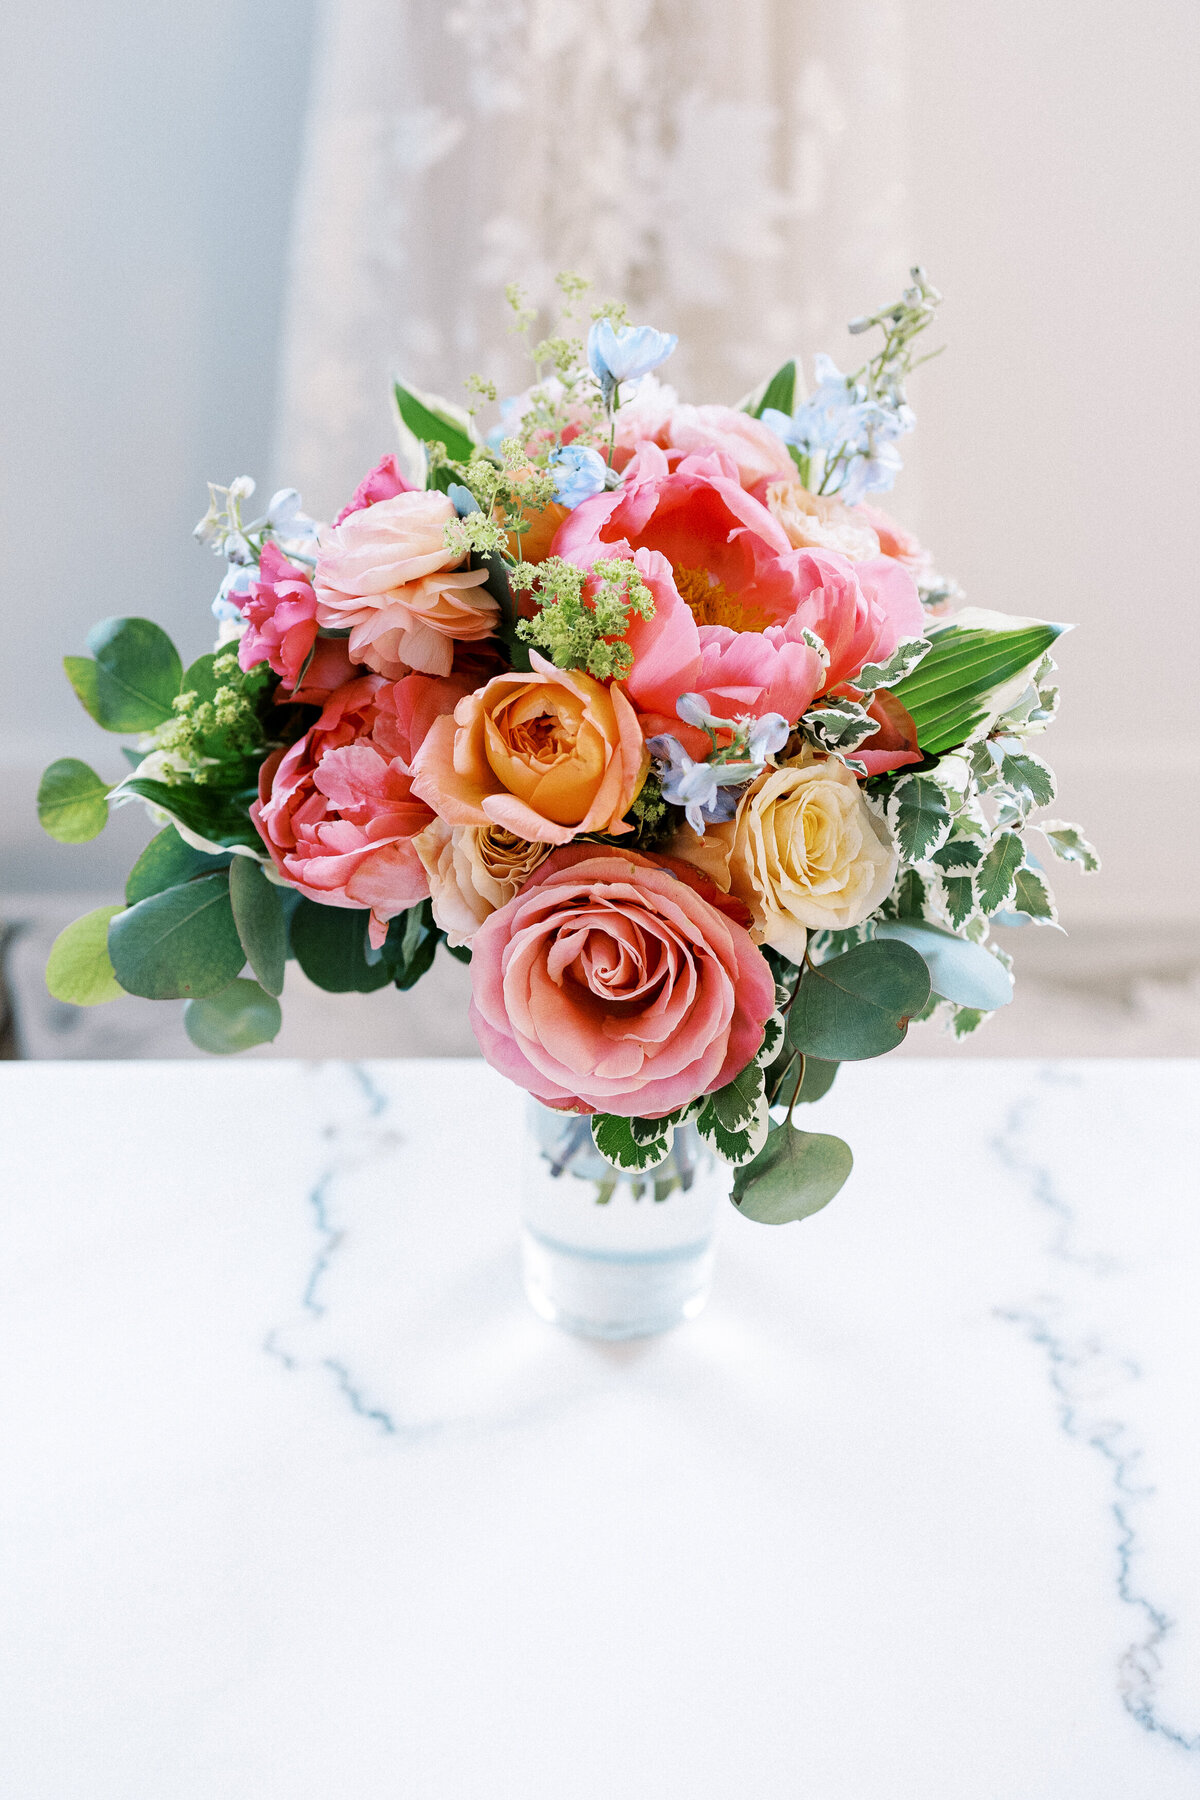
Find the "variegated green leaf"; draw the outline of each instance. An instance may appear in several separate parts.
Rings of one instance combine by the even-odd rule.
[[[678,1123],[681,1108],[660,1118],[631,1118],[627,1121],[634,1140],[640,1144],[651,1144],[665,1136],[669,1139],[673,1134],[674,1127]]]
[[[757,1063],[751,1063],[732,1082],[708,1097],[696,1120],[698,1132],[722,1159],[737,1166],[748,1161],[758,1153],[765,1141],[770,1122],[765,1096],[763,1071]]]
[[[923,637],[903,638],[891,656],[881,663],[869,663],[863,666],[854,677],[853,686],[866,694],[881,686],[890,687],[912,673],[931,646],[929,640]]]
[[[1039,923],[1057,924],[1057,911],[1048,885],[1040,872],[1026,864],[1017,872],[1011,910],[1022,913]]]
[[[888,802],[887,818],[905,860],[914,863],[926,860],[945,840],[950,830],[951,820],[945,798],[939,786],[926,775],[910,775],[898,781]]]
[[[1024,849],[1020,838],[1015,831],[1005,830],[1000,833],[985,857],[979,871],[977,886],[980,906],[983,912],[989,916],[1005,906],[1011,899],[1015,886],[1017,873],[1024,860]]]
[[[838,703],[818,706],[809,710],[801,721],[801,728],[805,736],[820,748],[850,754],[879,730],[878,721],[869,717],[864,708],[851,701],[839,701]]]
[[[1055,783],[1052,771],[1041,759],[1026,752],[1006,752],[1002,756],[999,768],[1001,781],[1020,794],[1027,795],[1031,805],[1039,807],[1051,803],[1055,795]]]
[[[970,874],[942,874],[941,885],[947,915],[956,930],[966,923],[977,905],[974,880]]]
[[[755,1059],[760,1067],[765,1068],[771,1064],[778,1053],[783,1040],[785,1027],[783,1018],[779,1012],[775,1012],[768,1019],[764,1028],[764,1038]]]
[[[597,1150],[612,1165],[627,1171],[642,1172],[652,1169],[664,1161],[670,1152],[673,1136],[672,1129],[648,1143],[639,1143],[633,1133],[630,1120],[616,1115],[596,1114],[591,1119],[592,1138]]]
[[[1100,860],[1095,850],[1083,836],[1079,826],[1065,821],[1044,819],[1037,822],[1037,828],[1045,837],[1055,855],[1062,860],[1079,864],[1086,872],[1097,872],[1100,867]]]
[[[977,840],[954,835],[938,850],[934,852],[930,860],[941,869],[949,871],[974,870],[983,859],[983,849]]]

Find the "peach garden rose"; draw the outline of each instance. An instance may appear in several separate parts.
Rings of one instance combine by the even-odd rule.
[[[489,916],[473,937],[471,1021],[484,1056],[496,1069],[550,1106],[633,1117],[660,1116],[731,1081],[756,1054],[775,1001],[771,969],[744,927],[670,868],[642,855],[599,846],[574,845],[553,853],[508,904]]]

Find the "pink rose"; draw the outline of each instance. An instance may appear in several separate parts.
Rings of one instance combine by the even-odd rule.
[[[350,501],[342,510],[333,522],[334,527],[338,526],[351,514],[377,502],[392,497],[398,493],[414,491],[413,485],[404,477],[394,454],[388,454],[381,459],[357,487]]]
[[[318,623],[327,628],[350,628],[350,657],[393,679],[413,669],[443,677],[451,673],[454,641],[480,641],[494,634],[499,604],[483,587],[487,571],[462,569],[463,557],[445,545],[445,526],[456,517],[452,502],[439,492],[403,491],[352,512],[320,534],[315,581]]]
[[[639,397],[630,405],[617,410],[614,464],[622,469],[645,442],[653,442],[668,453],[668,462],[675,462],[686,455],[715,449],[732,459],[741,485],[748,489],[770,477],[795,477],[795,466],[783,441],[767,425],[745,413],[721,405],[655,404],[657,396]]]
[[[500,1072],[551,1106],[629,1116],[660,1116],[730,1081],[755,1056],[775,1000],[772,973],[744,927],[699,891],[717,892],[699,876],[634,853],[576,844],[552,854],[509,902],[485,920],[473,937],[471,1022],[484,1056]]]
[[[394,683],[372,674],[351,681],[331,695],[315,725],[296,744],[266,760],[260,772],[259,800],[249,810],[279,872],[310,899],[324,904],[370,909],[370,941],[378,947],[386,936],[386,921],[429,896],[428,878],[412,839],[432,821],[434,813],[411,792],[411,762],[436,717],[452,710],[462,696],[463,682],[410,675]]]
[[[290,563],[269,539],[263,546],[260,562],[260,579],[254,582],[240,609],[249,624],[237,647],[239,664],[246,671],[266,660],[287,688],[293,688],[317,638],[317,598],[306,571]]]

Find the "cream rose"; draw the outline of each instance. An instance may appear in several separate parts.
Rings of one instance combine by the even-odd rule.
[[[785,479],[770,481],[764,492],[758,489],[768,510],[782,527],[793,547],[832,550],[842,554],[852,561],[872,560],[881,554],[880,539],[874,528],[834,496],[814,496],[797,482]]]
[[[845,929],[861,923],[883,902],[894,881],[899,858],[886,823],[869,808],[851,771],[833,758],[768,769],[745,791],[732,821],[708,828],[702,838],[685,827],[671,844],[672,853],[696,865],[750,908],[754,922],[751,936],[798,963],[804,955],[808,931]]]
[[[498,825],[453,827],[437,817],[413,842],[428,875],[434,916],[453,948],[469,943],[484,920],[511,900],[553,848],[518,837]]]

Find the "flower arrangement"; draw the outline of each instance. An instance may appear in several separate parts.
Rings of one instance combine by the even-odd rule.
[[[410,988],[440,946],[471,965],[471,1021],[485,1059],[547,1106],[588,1118],[595,1145],[616,1168],[647,1172],[665,1161],[685,1120],[734,1168],[733,1200],[747,1216],[776,1224],[822,1207],[845,1181],[851,1153],[839,1140],[794,1124],[795,1108],[827,1091],[841,1060],[865,1059],[897,1047],[912,1022],[939,1015],[960,1035],[1011,997],[1010,957],[988,940],[991,925],[1056,919],[1042,865],[1030,845],[1035,813],[1054,800],[1054,777],[1027,742],[1052,722],[1052,648],[1063,627],[961,605],[956,586],[935,573],[930,556],[873,502],[891,487],[912,420],[906,382],[939,297],[921,272],[891,308],[850,325],[879,345],[855,372],[818,356],[811,394],[790,361],[738,407],[683,403],[656,375],[677,341],[606,304],[584,317],[586,283],[562,276],[558,335],[531,343],[535,315],[517,289],[508,296],[534,362],[529,390],[500,404],[500,424],[484,437],[475,423],[495,389],[477,376],[470,410],[395,386],[400,441],[326,526],[307,518],[293,489],[276,494],[261,517],[246,517],[253,483],[216,488],[196,536],[228,564],[215,604],[217,647],[187,668],[161,628],[141,617],[102,621],[65,670],[89,715],[110,732],[131,736],[130,772],[111,785],[74,758],[54,763],[41,781],[43,826],[61,842],[95,837],[112,806],[140,799],[161,826],[128,877],[123,903],[93,912],[60,935],[49,960],[49,989],[64,1000],[93,1005],[121,993],[182,1000],[192,1041],[206,1050],[230,1052],[273,1038],[288,957],[331,992]],[[1077,826],[1038,817],[1041,844],[1088,869],[1097,865]]]

